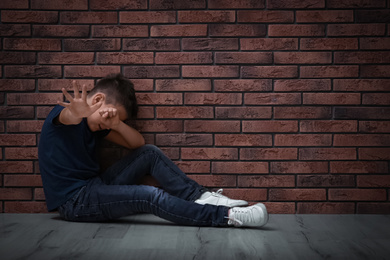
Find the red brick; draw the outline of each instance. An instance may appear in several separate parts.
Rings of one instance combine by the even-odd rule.
[[[183,37],[182,42],[183,50],[239,50],[238,39],[232,38],[192,38],[188,39]]]
[[[119,39],[64,39],[63,41],[64,51],[68,52],[69,51],[119,51],[121,48],[121,40]]]
[[[143,105],[179,105],[183,104],[182,95],[181,93],[137,93],[137,100],[138,104]]]
[[[64,11],[66,12],[60,12],[60,23],[63,24],[116,24],[118,19],[118,16],[117,12],[95,12],[91,11],[85,12],[80,15],[80,12]]]
[[[265,189],[248,189],[237,188],[233,189],[223,189],[223,194],[228,197],[234,199],[242,199],[248,201],[263,201],[267,200],[267,190]]]
[[[270,79],[233,79],[231,80],[214,80],[214,90],[218,92],[219,91],[224,91],[222,92],[231,91],[237,91],[241,92],[248,91],[271,91],[272,89],[272,80]]]
[[[69,91],[73,91],[73,87],[72,83],[73,79],[38,79],[38,87],[39,91],[61,91],[62,87]],[[92,89],[94,85],[94,81],[92,80],[87,80],[81,79],[76,81],[79,83],[82,87],[82,85],[86,85],[88,91]]]
[[[31,79],[0,79],[0,91],[13,91],[11,92],[18,91],[31,91],[35,90],[35,80]]]
[[[158,52],[157,54],[156,52],[155,63],[158,64],[210,64],[213,62],[212,53],[210,52]]]
[[[153,79],[131,79],[131,81],[134,85],[135,91],[153,91],[154,87],[153,85],[154,85]]]
[[[45,197],[43,188],[34,188],[34,199],[37,200],[45,200]]]
[[[306,106],[304,107],[274,107],[274,118],[277,119],[330,119],[331,117],[331,109],[328,107],[314,107]]]
[[[303,104],[334,105],[352,105],[356,104],[357,105],[361,103],[361,94],[357,93],[303,93]]]
[[[327,28],[327,32],[328,36],[384,36],[385,34],[386,28],[384,24],[363,24],[359,23],[361,24],[329,24]]]
[[[229,78],[238,77],[239,75],[238,66],[203,66],[199,65],[197,66],[183,66],[182,69],[182,76],[184,77],[209,78],[214,78],[224,77]]]
[[[2,62],[2,64],[35,64],[36,62],[35,53],[29,52],[0,52],[0,59]]]
[[[141,132],[182,132],[183,130],[182,122],[178,120],[137,120],[136,125],[136,129],[140,131]]]
[[[390,79],[335,79],[333,82],[333,90],[336,91],[388,91],[390,87]]]
[[[388,60],[390,60],[390,52],[383,52],[362,51],[358,52],[336,52],[334,57],[335,63],[343,64],[347,64],[360,63],[358,64],[367,63],[387,63]]]
[[[235,12],[233,11],[178,11],[178,19],[179,23],[224,23],[235,22]]]
[[[5,38],[4,41],[4,50],[8,50],[39,51],[60,51],[61,49],[61,40],[57,39],[35,39],[27,38]]]
[[[360,187],[366,187],[370,188],[375,187],[390,187],[390,176],[388,175],[365,175],[361,176],[357,176],[357,186]]]
[[[212,165],[212,173],[219,174],[267,174],[268,172],[268,163],[264,162],[214,162],[213,160]]]
[[[290,79],[292,80],[286,79],[288,80],[275,80],[274,83],[274,90],[275,92],[302,91],[327,91],[331,90],[331,80],[329,79]]]
[[[372,203],[357,203],[357,213],[360,214],[390,214],[390,203],[374,203],[370,202]]]
[[[5,213],[47,213],[47,211],[46,202],[41,202],[31,201],[27,202],[15,201],[5,202],[5,204],[4,209]]]
[[[261,9],[265,7],[265,5],[264,0],[253,1],[249,0],[242,0],[238,1],[234,0],[209,0],[208,3],[208,7],[211,9],[219,9],[222,7],[225,9],[256,9],[260,8]]]
[[[225,175],[189,175],[188,177],[194,180],[201,185],[207,187],[214,187],[218,188],[223,187],[235,187],[236,185],[236,180],[235,176]]]
[[[319,201],[326,200],[326,190],[324,189],[270,189],[269,192],[269,197],[270,201]]]
[[[0,173],[32,173],[33,171],[33,165],[31,161],[0,161]]]
[[[37,110],[36,115],[37,113],[37,118],[40,119],[46,119],[46,118],[50,112],[54,107],[55,106],[40,106],[35,110]]]
[[[338,50],[354,50],[358,49],[358,39],[354,38],[302,38],[300,41],[300,49],[303,50],[333,50],[331,51]]]
[[[296,162],[271,162],[271,168],[270,172],[273,173],[292,174],[305,174],[324,173],[328,173],[328,163],[326,162],[309,162],[300,161]]]
[[[215,138],[215,146],[272,146],[272,136],[270,135],[248,134],[216,134],[214,138]]]
[[[297,23],[334,23],[353,22],[354,20],[354,14],[353,10],[323,10],[319,11],[297,11],[296,14],[296,19]]]
[[[131,78],[175,78],[180,76],[180,70],[179,66],[127,66],[123,68],[123,73],[126,77]]]
[[[171,10],[180,9],[201,9],[206,7],[206,4],[204,0],[150,0],[150,9],[173,9]]]
[[[61,2],[63,1],[57,2],[58,1],[42,0],[32,0],[31,3],[31,8],[34,9],[43,9],[64,10],[87,10],[88,8],[88,1],[86,0],[72,0]]]
[[[184,104],[191,105],[241,105],[242,103],[242,94],[238,93],[185,93],[184,96]]]
[[[158,80],[157,78],[156,83],[156,90],[159,91],[211,91],[211,80],[205,79],[174,79]]]
[[[141,11],[137,12],[129,11],[121,11],[120,14],[120,19],[119,20],[120,24],[135,23],[144,23],[148,24],[159,23],[176,23],[176,13],[173,11]]]
[[[330,146],[332,143],[332,135],[328,134],[276,134],[274,137],[274,145],[277,146]]]
[[[5,157],[8,161],[9,159],[13,160],[24,160],[28,159],[29,160],[38,159],[38,149],[35,147],[17,147],[13,148],[5,148]]]
[[[213,139],[211,134],[157,134],[156,137],[156,145],[161,146],[181,146],[179,147],[186,146],[211,146],[213,143]]]
[[[172,107],[158,107],[156,108],[156,112],[157,118],[213,118],[213,109],[212,107],[200,106],[174,106]]]
[[[58,52],[45,52],[43,53],[38,53],[38,60],[40,64],[93,64],[94,62],[94,53],[85,53],[87,52],[82,53],[78,52],[74,53]]]
[[[332,78],[357,77],[359,76],[359,66],[355,65],[345,66],[329,65],[331,66],[302,66],[300,70],[300,76],[303,78],[323,78],[325,77]]]
[[[386,107],[335,107],[334,110],[334,119],[390,119],[390,108],[385,106]]]
[[[346,203],[318,202],[314,203],[310,202],[305,202],[303,203],[297,203],[297,214],[354,214],[355,210],[355,204],[353,203]]]
[[[390,131],[390,121],[360,121],[359,124],[359,132],[382,133],[389,133]]]
[[[329,200],[334,201],[385,201],[386,199],[386,190],[384,189],[329,189]]]
[[[0,34],[4,37],[8,36],[13,37],[18,36],[16,37],[27,36],[31,36],[31,29],[29,25],[8,24],[0,24]],[[11,38],[6,40],[10,40],[11,42]]]
[[[132,53],[124,52],[99,52],[101,53],[97,53],[96,60],[98,64],[153,64],[154,60],[153,53],[151,52],[130,52]]]
[[[357,10],[356,15],[356,22],[361,23],[384,23],[389,22],[390,13],[389,10]]]
[[[149,30],[147,25],[92,25],[92,37],[144,37],[148,37],[149,35]]]
[[[371,50],[386,49],[390,49],[390,38],[381,38],[371,37],[369,38],[360,38],[360,49],[365,50]]]
[[[251,53],[247,52],[248,53],[240,52],[218,52],[216,53],[215,54],[215,60],[216,64],[238,64],[242,63],[247,64],[251,63],[260,64],[271,64],[272,62],[272,54],[270,53],[259,52],[255,53]]]
[[[242,10],[237,11],[237,19],[239,23],[251,22],[260,23],[292,23],[294,20],[294,13],[291,11],[273,11],[253,10]]]
[[[290,175],[268,176],[270,175],[263,175],[259,176],[238,176],[238,186],[241,187],[294,187],[295,185],[295,177]]]
[[[357,149],[351,148],[300,148],[299,151],[299,159],[302,160],[355,160],[357,159],[356,150]]]
[[[202,25],[196,24],[198,25],[152,25],[151,30],[151,36],[154,37],[180,37],[201,36],[207,36],[207,25]]]
[[[390,65],[361,65],[360,67],[361,69],[360,73],[361,77],[371,78],[380,77],[390,77]]]
[[[188,173],[210,173],[210,162],[206,161],[177,161],[176,164],[183,172]]]
[[[5,0],[0,2],[0,8],[3,9],[28,9],[29,7],[29,1],[27,0],[21,0],[17,1],[11,0]],[[2,212],[1,210],[0,212]]]
[[[324,64],[331,63],[332,61],[332,53],[328,52],[275,52],[274,55],[274,60],[275,64]]]
[[[90,30],[88,25],[33,25],[33,36],[38,37],[88,37],[89,35],[89,30]]]
[[[390,105],[390,93],[366,93],[364,94],[363,95],[363,99],[362,104],[375,105]]]
[[[19,175],[4,175],[4,186],[7,187],[36,187],[34,186],[42,187],[42,183],[41,176],[39,175],[23,175],[17,174]]]
[[[276,39],[266,38],[242,38],[244,39],[240,39],[241,46],[241,50],[272,50],[274,51],[279,50],[298,50],[298,39],[290,38],[280,38]]]
[[[317,24],[319,25],[272,25],[272,24],[268,26],[268,35],[272,37],[301,36],[325,36],[325,25]]]
[[[359,148],[359,159],[362,160],[390,160],[390,148]]]
[[[118,66],[64,66],[64,73],[65,77],[82,78],[86,77],[88,78],[93,77],[100,78],[104,77],[109,74],[120,73],[120,67]]]
[[[241,68],[241,72],[242,78],[293,78],[298,76],[298,70],[297,66],[242,66]]]
[[[29,107],[25,106],[3,106],[1,107],[0,108],[0,118],[7,119],[22,119],[20,118],[27,119],[33,119],[34,117],[34,107],[30,106]],[[8,123],[12,122],[13,121],[9,121]]]
[[[138,113],[137,118],[142,119],[151,119],[155,117],[154,112],[154,108],[152,107],[139,107],[139,109]]]
[[[145,50],[151,51],[155,50],[157,51],[161,51],[166,50],[164,51],[172,50],[170,51],[180,50],[180,41],[177,39],[124,39],[123,42],[123,50],[131,51],[132,50],[140,50],[147,51]]]
[[[299,122],[290,120],[286,121],[268,120],[263,120],[259,121],[243,121],[242,124],[242,131],[245,132],[268,132],[272,133],[279,132],[297,132],[298,130],[298,123]]]
[[[300,123],[300,131],[303,132],[328,132],[332,133],[337,132],[357,132],[357,121],[353,120],[301,120]]]
[[[20,65],[22,66],[18,66],[14,65],[16,66],[5,66],[4,69],[5,73],[4,73],[6,77],[19,78],[35,78],[35,77],[39,78],[46,77],[57,78],[62,76],[61,66],[42,66],[36,65],[26,66]]]
[[[36,135],[34,134],[0,134],[0,145],[3,146],[35,146],[36,144]]]
[[[334,146],[390,146],[390,135],[380,134],[335,134],[334,137]]]
[[[240,151],[240,159],[243,160],[296,160],[297,158],[297,149],[295,148],[241,148]]]
[[[259,118],[266,119],[270,119],[272,115],[272,108],[270,107],[216,107],[215,110],[215,118],[222,119],[261,119]]]
[[[247,105],[272,105],[301,104],[301,94],[295,93],[248,93],[244,94],[244,103]]]
[[[385,7],[386,5],[386,0],[346,0],[342,1],[334,0],[328,0],[327,3],[328,8],[376,8]]]
[[[216,132],[239,132],[240,130],[240,122],[238,121],[213,120],[212,120],[188,120],[184,122],[184,131],[187,132],[209,132],[207,133]]]
[[[295,203],[293,202],[265,202],[264,204],[266,205],[268,213],[271,214],[295,214]]]
[[[32,190],[29,188],[0,188],[0,200],[31,200],[32,198]]]
[[[147,0],[136,0],[132,1],[122,0],[90,0],[90,8],[93,10],[116,10],[141,9],[147,9]]]
[[[183,160],[237,160],[238,158],[238,150],[235,148],[182,148],[181,151],[181,156]],[[235,179],[235,176],[231,176],[234,177]]]
[[[298,176],[297,177],[297,187],[354,187],[355,185],[355,177],[351,175],[300,175]]]
[[[209,27],[209,35],[211,36],[226,37],[235,37],[239,36],[250,37],[258,37],[265,36],[266,34],[266,29],[265,25],[261,24],[210,24]]]

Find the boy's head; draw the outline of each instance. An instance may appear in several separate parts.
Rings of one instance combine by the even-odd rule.
[[[88,98],[97,99],[92,101],[92,103],[103,101],[105,105],[112,105],[116,107],[121,106],[125,109],[127,115],[124,117],[129,118],[136,118],[138,111],[138,107],[133,83],[129,80],[125,78],[122,74],[112,74],[98,81],[94,88],[88,93]]]

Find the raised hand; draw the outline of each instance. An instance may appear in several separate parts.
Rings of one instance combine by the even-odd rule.
[[[95,104],[90,106],[87,102],[87,95],[86,86],[84,85],[83,84],[82,89],[81,98],[80,96],[79,89],[79,85],[76,81],[72,81],[72,83],[74,91],[74,97],[72,97],[63,87],[62,91],[64,95],[69,102],[70,103],[59,101],[58,100],[58,104],[67,108],[72,115],[76,118],[82,118],[90,116],[102,106],[102,102],[99,102]]]
[[[119,114],[116,108],[111,107],[107,107],[100,110],[99,109],[99,113],[101,117],[102,127],[106,128],[107,129],[114,129],[118,126],[121,121],[119,118]]]

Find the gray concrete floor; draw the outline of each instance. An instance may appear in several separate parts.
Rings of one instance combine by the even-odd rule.
[[[127,217],[114,222],[104,223],[73,223],[60,220],[56,214],[0,214],[0,259],[4,260],[13,259],[95,259],[169,259],[198,259],[202,260],[209,259],[325,259],[390,259],[390,215],[270,215],[270,221],[266,226],[260,229],[226,228],[205,228],[178,226],[148,214],[138,215]]]

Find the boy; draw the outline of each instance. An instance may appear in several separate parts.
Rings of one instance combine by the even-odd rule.
[[[178,224],[200,226],[261,226],[267,224],[268,216],[265,206],[261,203],[248,207],[238,207],[248,205],[246,201],[229,199],[220,193],[209,192],[197,183],[189,178],[154,145],[146,145],[143,136],[137,131],[123,122],[128,118],[135,118],[137,114],[137,104],[133,84],[119,74],[101,79],[87,96],[85,85],[80,96],[78,84],[73,82],[74,98],[65,89],[61,89],[69,103],[61,102],[50,112],[42,128],[39,146],[39,163],[47,205],[49,211],[57,210],[63,219],[71,221],[104,221],[142,212],[151,213]],[[131,149],[131,153],[99,175],[99,166],[96,156],[97,141],[102,138]],[[136,184],[139,179],[148,173],[158,181],[162,188]]]

